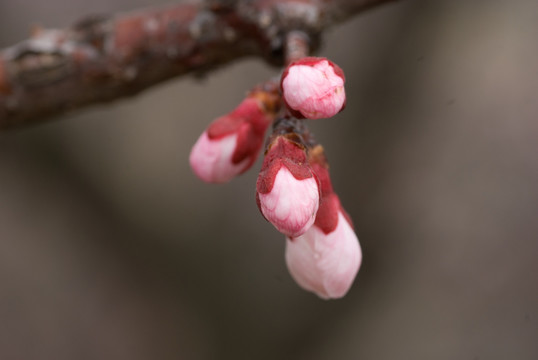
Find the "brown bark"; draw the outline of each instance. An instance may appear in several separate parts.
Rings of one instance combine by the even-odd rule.
[[[274,65],[282,65],[285,60],[284,52],[286,34],[298,30],[304,33],[310,41],[309,50],[313,51],[317,48],[319,37],[325,29],[372,6],[383,4],[390,0],[207,0],[157,8],[152,8],[106,18],[87,18],[68,28],[59,30],[41,29],[34,32],[30,39],[0,51],[0,129],[37,123],[47,118],[92,104],[107,102],[136,94],[160,82],[189,73],[200,74],[239,58],[247,56],[257,56]]]

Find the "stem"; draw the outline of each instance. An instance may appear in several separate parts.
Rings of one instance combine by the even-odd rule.
[[[307,34],[302,31],[295,30],[288,33],[286,37],[285,52],[285,61],[286,65],[305,57],[310,54],[310,40]]]

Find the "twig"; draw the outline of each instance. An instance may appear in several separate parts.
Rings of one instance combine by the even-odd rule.
[[[89,17],[66,29],[58,30],[35,30],[30,39],[0,51],[0,129],[4,129],[36,123],[50,117],[93,104],[107,102],[136,94],[154,85],[174,77],[190,73],[200,74],[239,58],[247,56],[257,56],[274,65],[284,65],[287,34],[293,31],[305,33],[310,41],[308,50],[315,51],[319,43],[319,38],[325,29],[366,9],[394,0],[208,0],[142,10],[112,17]]]

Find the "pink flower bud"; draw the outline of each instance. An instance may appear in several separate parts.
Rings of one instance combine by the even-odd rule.
[[[189,158],[191,167],[195,174],[201,179],[209,183],[223,183],[228,181],[245,170],[249,162],[248,158],[243,159],[240,163],[236,164],[232,162],[233,153],[237,147],[237,135],[233,134],[220,138],[212,139],[208,136],[208,132],[205,130],[193,147]]]
[[[362,255],[358,240],[345,212],[342,208],[335,193],[323,197],[317,216],[315,224],[303,235],[293,239],[287,237],[285,258],[289,270],[292,276],[299,285],[306,290],[314,292],[323,299],[340,298],[344,296],[350,288],[361,264]]]
[[[346,99],[344,87],[345,78],[342,69],[332,62],[325,58],[307,57],[294,62],[287,67],[282,76],[281,84],[281,88],[284,100],[286,104],[294,116],[300,118],[316,119],[332,117],[341,111],[345,106]]]
[[[223,183],[242,173],[251,167],[258,155],[262,145],[265,132],[272,120],[272,115],[268,114],[254,94],[248,97],[232,112],[215,120],[200,137],[193,147],[189,158],[191,167],[196,175],[201,179],[210,183]]]
[[[314,223],[319,204],[319,188],[317,179],[306,162],[305,150],[297,144],[280,135],[271,146],[264,160],[260,174],[257,181],[257,192],[256,197],[259,208],[265,218],[275,226],[282,233],[292,238],[304,234]]]

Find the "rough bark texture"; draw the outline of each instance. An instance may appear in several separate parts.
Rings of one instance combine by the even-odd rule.
[[[166,7],[147,9],[111,17],[94,17],[86,18],[67,29],[37,29],[29,39],[0,52],[0,130],[39,122],[50,117],[92,104],[107,102],[133,95],[157,83],[188,73],[201,74],[235,59],[247,56],[257,56],[274,65],[282,65],[285,60],[285,38],[288,33],[299,30],[308,36],[310,52],[317,48],[320,36],[325,29],[370,7],[392,1],[386,0],[208,0],[180,4]]]

